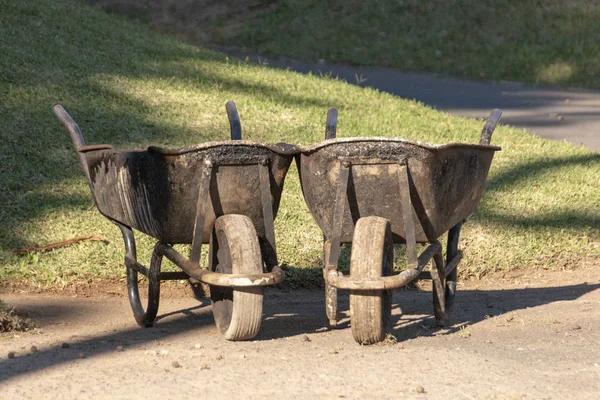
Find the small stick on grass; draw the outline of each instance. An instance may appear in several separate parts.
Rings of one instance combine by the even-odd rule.
[[[63,241],[49,244],[41,247],[13,250],[13,254],[27,254],[37,252],[42,252],[61,247],[64,247],[73,244],[85,241],[97,241],[106,242],[105,238],[99,235],[90,235],[88,236],[84,236],[78,237]]]

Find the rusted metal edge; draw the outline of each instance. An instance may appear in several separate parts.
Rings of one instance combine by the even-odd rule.
[[[170,155],[178,155],[216,147],[227,146],[248,146],[261,148],[265,148],[281,155],[294,155],[298,153],[296,146],[294,145],[282,142],[274,144],[242,140],[238,140],[234,141],[223,141],[200,143],[202,144],[176,149],[169,149],[153,146],[148,147],[148,151],[156,152],[161,154]]]
[[[275,285],[282,282],[285,277],[284,273],[279,266],[275,266],[271,273],[253,274],[225,274],[214,272],[201,268],[199,264],[191,261],[187,259],[170,246],[163,244],[159,244],[156,249],[161,254],[179,267],[192,278],[210,285],[229,287],[251,287]]]
[[[206,142],[198,145],[175,149],[168,149],[155,146],[150,146],[146,149],[126,150],[120,149],[108,144],[101,144],[85,146],[78,148],[79,153],[84,153],[101,149],[111,149],[116,152],[131,153],[148,151],[158,153],[164,155],[180,155],[216,147],[229,146],[247,146],[267,149],[279,155],[297,155],[299,152],[295,145],[282,142],[274,144],[242,140],[237,140],[233,141],[229,140],[228,141]]]
[[[457,253],[457,254],[445,267],[445,276],[447,276],[457,267],[459,263],[462,258],[462,253]]]
[[[394,142],[410,144],[432,151],[440,150],[450,148],[483,149],[487,150],[500,151],[501,147],[490,145],[463,143],[453,143],[438,145],[401,138],[379,137],[354,137],[350,138],[343,138],[331,139],[315,144],[308,146],[296,145],[297,149],[302,153],[311,153],[325,147],[339,143],[351,143],[374,142]]]
[[[356,290],[384,290],[395,289],[406,285],[418,278],[422,270],[429,262],[437,252],[441,251],[441,244],[437,241],[428,246],[419,256],[417,268],[404,270],[399,275],[387,276],[374,280],[358,280],[349,276],[345,276],[337,271],[329,270],[324,270],[324,278],[328,284],[339,289]]]

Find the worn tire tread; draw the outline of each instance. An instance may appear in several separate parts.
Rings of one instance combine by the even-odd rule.
[[[255,228],[251,220],[247,216],[232,214],[219,217],[215,224],[215,230],[218,238],[221,231],[224,235],[228,243],[231,265],[233,274],[254,274],[263,272],[261,250]],[[225,339],[233,341],[249,340],[255,337],[259,332],[262,320],[263,298],[264,289],[259,287],[233,289],[233,305],[230,322],[224,326],[219,326],[219,319],[215,318],[218,327]]]
[[[352,246],[350,272],[351,277],[363,280],[370,280],[391,274],[393,266],[393,249],[390,225],[388,220],[380,217],[365,217],[358,220],[355,228]],[[350,290],[350,304],[351,326],[354,339],[361,344],[373,344],[384,340],[386,333],[390,330],[391,308],[391,298],[392,294],[390,290],[380,290],[362,291]]]

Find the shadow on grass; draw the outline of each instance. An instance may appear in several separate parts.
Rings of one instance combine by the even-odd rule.
[[[44,198],[26,199],[27,193],[39,193],[40,188],[58,185],[70,179],[83,177],[68,135],[50,110],[57,103],[63,104],[79,125],[88,144],[108,143],[125,148],[138,143],[180,143],[188,138],[194,138],[193,143],[229,138],[228,130],[221,131],[208,123],[198,130],[196,121],[188,121],[185,126],[178,126],[165,120],[154,122],[147,117],[161,113],[160,106],[150,105],[146,98],[136,98],[137,93],[124,92],[128,80],[158,83],[196,92],[199,97],[207,93],[222,92],[222,103],[238,96],[253,96],[267,102],[297,108],[318,106],[325,109],[331,104],[316,95],[281,89],[275,84],[250,78],[236,70],[241,63],[228,61],[224,55],[197,48],[158,34],[141,25],[136,26],[87,7],[76,6],[67,1],[51,2],[25,2],[6,5],[6,33],[15,39],[0,45],[0,52],[6,55],[0,61],[0,91],[10,93],[0,108],[2,115],[11,117],[0,118],[3,139],[0,144],[0,242],[12,248],[34,246],[23,238],[13,238],[22,225],[60,207],[80,207],[79,201],[74,204],[66,190],[55,191],[51,202]],[[227,125],[226,112],[222,107],[223,128]],[[263,67],[248,65],[247,70],[258,70]]]
[[[30,356],[20,356],[15,359],[0,360],[0,381],[8,381],[17,377],[75,361],[82,351],[88,359],[114,352],[117,345],[125,346],[126,351],[155,342],[168,341],[178,345],[178,338],[188,332],[215,329],[210,309],[205,301],[200,305],[161,315],[155,327],[146,329],[136,327],[86,338],[75,337],[70,343],[69,349],[61,349],[59,342],[46,350],[42,350]],[[441,334],[451,334],[464,324],[474,324],[490,317],[528,308],[541,306],[559,301],[573,301],[592,291],[600,289],[600,284],[578,284],[558,287],[500,290],[467,290],[458,292],[454,311],[454,328],[447,330]],[[262,329],[255,340],[269,340],[274,338],[291,337],[307,333],[321,332],[327,325],[323,291],[297,291],[286,293],[276,289],[266,291]],[[394,298],[395,307],[401,307],[402,315],[395,318],[395,328],[393,332],[399,341],[438,334],[438,330],[423,326],[432,324],[432,317],[417,318],[413,315],[432,315],[431,293],[412,290],[396,291]],[[77,304],[77,309],[63,312],[54,306],[54,317],[45,316],[47,324],[61,321],[65,315],[87,312],[85,301]],[[344,293],[340,298],[340,312],[343,316],[348,308],[348,296]],[[342,319],[340,328],[347,328],[349,321]],[[347,330],[348,340],[351,340],[351,332]],[[74,330],[73,335],[79,334]]]
[[[3,211],[9,215],[1,217],[10,221],[8,228],[15,233],[5,240],[6,247],[14,250],[19,249],[25,249],[37,247],[41,245],[40,243],[35,243],[27,238],[28,232],[24,230],[21,224],[42,216],[54,210],[65,209],[76,209],[81,210],[90,208],[91,197],[77,194],[63,195],[56,193],[32,193],[20,206],[8,207]]]
[[[483,201],[474,217],[475,220],[488,221],[508,226],[525,228],[534,227],[547,227],[559,229],[579,229],[600,226],[600,206],[593,207],[589,204],[571,204],[572,209],[543,215],[536,215],[529,217],[523,217],[510,214],[499,214]],[[583,167],[590,166],[595,163],[600,164],[600,153],[591,153],[590,154],[544,160],[517,164],[508,170],[491,177],[486,183],[486,196],[501,196],[500,191],[505,191],[510,187],[522,185],[525,180],[538,180],[540,175],[551,173],[558,169],[578,166]],[[582,212],[581,208],[591,209],[596,212]],[[536,190],[532,185],[531,190]]]
[[[519,164],[515,165],[507,171],[496,175],[487,180],[486,187],[486,191],[494,191],[509,186],[517,185],[522,181],[528,179],[534,179],[539,175],[545,174],[555,169],[576,166],[587,166],[593,163],[600,163],[600,153],[591,153],[584,155],[578,155],[565,158],[556,158],[549,160],[541,160]]]
[[[517,228],[528,228],[545,227],[559,230],[564,229],[576,229],[581,230],[588,229],[595,229],[595,227],[600,226],[600,215],[591,215],[572,210],[565,212],[555,212],[537,217],[518,217],[508,214],[499,214],[487,209],[484,216],[479,215],[477,219],[496,224]]]
[[[269,2],[257,7],[245,1],[227,5],[225,12],[191,2],[174,4],[156,1],[149,8],[146,1],[117,2],[108,0],[84,0],[106,10],[136,20],[146,21],[160,30],[176,33],[183,37],[198,38],[201,44],[209,41],[259,52],[264,51],[304,60],[322,59],[340,63],[390,66],[401,69],[414,69],[442,73],[450,71],[454,74],[479,79],[485,76],[500,79],[554,82],[558,84],[580,84],[597,86],[597,47],[594,39],[598,37],[597,21],[600,10],[588,0],[580,0],[541,5],[534,1],[499,3],[495,1],[468,0],[458,4],[445,2],[408,4],[390,0],[380,1],[375,8],[368,3],[349,6],[342,1],[324,2],[308,1],[292,3],[279,1]],[[249,13],[254,17],[240,20],[240,16]]]

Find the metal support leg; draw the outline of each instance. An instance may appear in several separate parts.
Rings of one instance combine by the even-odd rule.
[[[450,320],[456,291],[457,273],[457,269],[455,266],[446,278],[445,298],[446,308],[446,316],[448,320]],[[463,222],[461,222],[451,228],[448,234],[447,245],[446,264],[452,263],[455,258],[460,256],[458,252],[458,245],[460,233]]]
[[[446,307],[445,284],[446,278],[443,255],[440,248],[433,258],[433,267],[431,273],[433,285],[433,295],[434,313],[436,325],[441,326],[446,326],[449,322],[446,312]]]
[[[200,180],[198,196],[196,206],[196,217],[190,259],[191,262],[199,263],[201,255],[201,248],[203,235],[206,203],[207,202],[212,174],[213,163],[209,160],[204,160],[204,166]]]
[[[331,327],[337,326],[338,313],[337,306],[338,304],[337,289],[325,281],[326,313]],[[336,136],[337,117],[338,113],[336,108],[330,108],[327,114],[325,135],[325,139],[335,139]],[[329,268],[331,247],[331,242],[324,238],[323,253],[323,266],[328,272]],[[339,243],[338,246],[338,256],[336,260],[339,258]],[[334,269],[337,270],[337,261]],[[344,189],[344,194],[346,193]]]
[[[155,249],[151,261],[150,268],[147,270],[137,262],[137,258],[135,242],[133,231],[128,227],[121,224],[117,224],[121,231],[126,249],[125,262],[127,269],[127,277],[128,295],[131,307],[133,311],[136,322],[143,327],[152,327],[158,311],[160,294],[160,272],[162,256],[158,256]],[[148,303],[145,311],[142,305],[139,293],[138,280],[138,271],[142,271],[147,273],[148,283]]]
[[[273,205],[270,188],[269,165],[269,159],[262,159],[259,165],[259,176],[262,201],[266,243],[264,243],[263,258],[268,272],[271,272],[274,267],[278,265],[274,227]]]
[[[413,208],[410,196],[410,190],[407,165],[401,165],[399,172],[400,197],[402,208],[402,214],[405,226],[405,236],[407,251],[409,268],[416,268],[418,264],[418,259],[416,245],[416,238],[413,217]],[[437,325],[446,326],[449,322],[449,316],[447,312],[448,305],[446,291],[447,293],[445,267],[441,248],[439,248],[433,256],[433,263],[434,267],[431,272],[433,287],[433,295],[434,313]]]
[[[343,218],[347,194],[347,188],[351,164],[344,161],[341,165],[338,181],[334,210],[332,236],[331,240],[327,240],[324,245],[324,265],[326,272],[325,277],[329,271],[337,271],[341,245],[341,238],[343,223]],[[326,307],[326,313],[331,327],[337,326],[338,314],[337,289],[329,284],[326,279],[325,285]]]
[[[402,210],[402,215],[405,227],[405,237],[409,268],[413,269],[417,268],[418,262],[416,243],[416,238],[413,217],[413,207],[410,195],[410,190],[407,165],[405,163],[400,166],[398,174],[399,178],[400,194],[400,198]]]
[[[337,325],[338,313],[338,305],[337,288],[331,285],[325,279],[325,299],[326,313],[329,323],[332,328]],[[325,240],[323,247],[323,264],[328,271],[327,264],[330,257],[331,247],[331,242]]]

